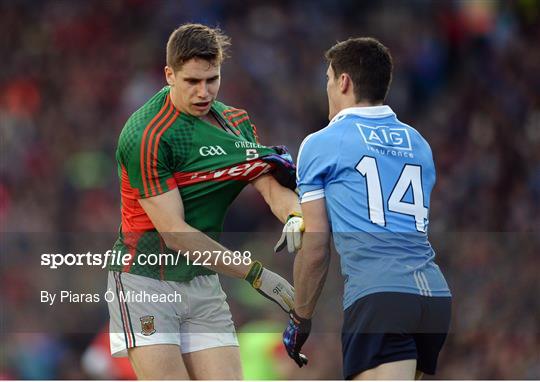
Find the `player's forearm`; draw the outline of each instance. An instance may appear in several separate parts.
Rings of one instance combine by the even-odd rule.
[[[297,194],[291,190],[280,185],[276,183],[271,188],[268,199],[264,198],[270,207],[272,212],[282,223],[286,222],[289,215],[293,212],[301,212]]]
[[[287,220],[288,216],[293,212],[300,212],[301,210],[299,203],[297,194],[287,188],[282,186],[275,180],[273,176],[268,174],[260,177],[253,181],[253,185],[262,196],[271,209],[272,213],[284,224]]]
[[[243,279],[249,271],[250,266],[243,263],[236,265],[229,261],[225,262],[225,256],[222,256],[227,252],[231,252],[228,249],[212,239],[202,232],[186,224],[181,227],[178,227],[170,232],[161,234],[167,246],[172,249],[189,255],[190,261],[194,261],[198,256],[194,255],[194,252],[203,253],[208,253],[210,257],[205,256],[205,263],[212,264],[206,267],[216,272],[229,276]]]
[[[308,235],[303,238],[305,238],[304,246],[299,252],[296,257],[294,265],[295,308],[295,312],[302,318],[311,318],[325,282],[328,271],[330,260],[330,253],[327,245],[317,246],[310,245]],[[310,235],[317,235],[315,232]]]

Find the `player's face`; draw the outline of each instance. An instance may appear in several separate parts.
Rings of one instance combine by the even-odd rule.
[[[166,67],[165,72],[167,81],[171,87],[171,98],[174,104],[181,112],[196,116],[201,116],[205,115],[209,112],[212,102],[216,99],[220,85],[220,65],[208,61],[203,59],[193,58],[183,64],[180,70],[173,72],[171,68]]]
[[[327,78],[327,93],[329,108],[329,115],[328,117],[330,121],[339,111],[337,103],[337,96],[339,92],[339,86],[337,80],[336,80],[334,71],[329,64],[326,74]]]

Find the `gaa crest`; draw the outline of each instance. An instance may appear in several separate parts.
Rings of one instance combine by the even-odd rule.
[[[147,315],[147,316],[140,317],[141,325],[141,333],[146,336],[150,336],[156,332],[154,324],[154,316]]]

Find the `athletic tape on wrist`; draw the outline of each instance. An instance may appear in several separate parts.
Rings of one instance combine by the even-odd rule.
[[[258,289],[260,286],[260,275],[262,274],[263,268],[262,263],[258,261],[254,261],[249,271],[245,277],[245,280],[249,282],[254,288]]]
[[[300,217],[302,218],[303,216],[301,212],[298,212],[294,211],[290,213],[287,218],[287,221],[293,217]]]

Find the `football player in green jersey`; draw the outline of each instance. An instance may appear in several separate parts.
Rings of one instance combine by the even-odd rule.
[[[303,225],[297,195],[282,183],[294,188],[287,179],[294,175],[294,167],[279,148],[266,147],[259,143],[255,127],[245,111],[227,106],[216,100],[221,80],[220,68],[229,40],[220,30],[197,24],[184,24],[171,34],[167,46],[166,86],[149,100],[128,119],[120,136],[116,155],[121,183],[122,223],[115,250],[129,255],[126,263],[109,264],[108,287],[117,297],[109,303],[111,351],[115,356],[128,356],[138,377],[146,379],[242,379],[242,373],[235,331],[226,298],[215,272],[246,280],[259,292],[288,312],[293,304],[294,290],[286,280],[262,266],[260,262],[230,252],[218,242],[226,210],[246,184],[251,183],[262,195],[276,217],[286,225],[277,249],[287,245],[290,252],[300,248]],[[148,254],[168,254],[178,262],[150,263]],[[156,298],[141,299],[125,298],[143,293]],[[181,301],[160,298],[173,292]]]

